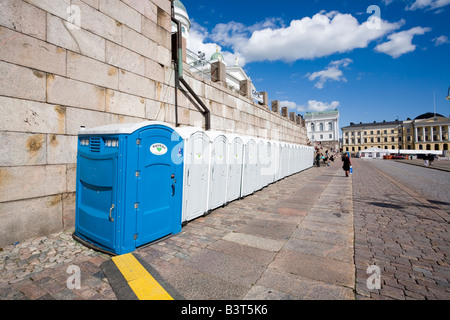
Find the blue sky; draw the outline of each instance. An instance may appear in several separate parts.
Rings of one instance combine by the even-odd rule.
[[[229,0],[225,1],[183,0],[192,23],[189,46],[195,52],[200,50],[210,55],[218,44],[228,63],[233,65],[236,59],[252,80],[257,90],[269,92],[269,100],[279,100],[293,111],[300,113],[338,108],[341,114],[340,123],[341,127],[360,122],[403,120],[434,110],[434,95],[437,113],[450,117],[450,101],[445,100],[450,83],[450,0],[383,0],[337,1],[327,0],[297,1],[287,0],[269,1]]]

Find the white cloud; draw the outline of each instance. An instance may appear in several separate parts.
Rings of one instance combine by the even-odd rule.
[[[203,27],[194,22],[193,22],[189,33],[189,37],[187,40],[187,47],[195,53],[201,52],[205,53],[205,57],[208,61],[211,56],[215,53],[218,48],[221,51],[224,57],[225,62],[230,66],[234,65],[237,57],[239,65],[243,66],[246,62],[244,57],[238,52],[234,53],[227,51],[222,51],[222,48],[215,43],[206,41],[210,36],[207,30]]]
[[[314,100],[309,100],[306,105],[299,105],[294,102],[288,101],[280,101],[280,106],[283,107],[287,107],[291,110],[295,110],[295,111],[300,113],[309,112],[321,112],[329,110],[333,110],[339,107],[340,103],[338,101],[334,101],[330,103],[323,102]]]
[[[358,48],[365,48],[373,41],[383,37],[403,25],[404,21],[393,23],[381,21],[381,28],[374,28],[366,21],[360,24],[357,19],[349,14],[342,14],[336,11],[328,12],[322,11],[312,17],[306,17],[300,20],[294,20],[286,27],[281,19],[267,19],[250,27],[234,21],[226,24],[218,24],[210,33],[194,22],[189,36],[195,39],[189,39],[188,46],[193,51],[203,51],[211,55],[215,50],[214,42],[221,46],[231,49],[229,53],[234,57],[239,56],[240,65],[250,62],[265,61],[277,61],[292,62],[303,59],[313,59],[327,56],[337,53],[349,52]]]
[[[306,109],[306,111],[315,112],[321,112],[329,110],[333,110],[339,107],[340,103],[338,101],[334,101],[330,103],[327,103],[314,100],[309,100]]]
[[[233,46],[233,50],[241,52],[247,61],[262,61],[267,60],[272,61],[281,60],[287,62],[291,62],[302,59],[312,59],[327,56],[336,53],[348,52],[358,48],[366,48],[370,42],[380,38],[400,27],[405,22],[390,23],[382,20],[380,29],[370,28],[368,21],[360,24],[355,17],[349,14],[343,14],[336,12],[326,13],[322,12],[313,16],[312,18],[306,17],[300,20],[293,20],[288,27],[270,28],[265,28],[254,31],[248,41],[243,41],[239,37]]]
[[[433,41],[435,44],[435,46],[438,46],[443,44],[450,43],[450,41],[447,36],[443,35],[433,39]]]
[[[340,60],[336,61],[332,61],[325,70],[320,71],[309,74],[306,75],[310,81],[314,81],[318,80],[314,86],[319,89],[322,89],[327,81],[347,82],[347,79],[343,75],[343,71],[339,68],[343,67],[345,68],[354,61],[348,58]]]
[[[415,35],[421,35],[432,30],[429,28],[416,27],[409,30],[396,33],[392,34],[388,36],[389,41],[382,43],[375,47],[375,51],[386,53],[394,58],[397,58],[404,54],[415,51],[416,45],[412,45],[412,40]]]
[[[445,6],[450,4],[450,0],[415,0],[415,2],[408,5],[407,4],[406,10],[413,11],[420,9],[431,10],[441,8]]]
[[[305,111],[303,106],[297,105],[297,103],[290,101],[279,101],[280,107],[288,107],[290,111],[291,110],[295,110],[297,112],[301,112]]]

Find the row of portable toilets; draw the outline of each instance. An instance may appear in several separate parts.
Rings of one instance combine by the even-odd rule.
[[[86,245],[114,254],[130,253],[139,247],[180,232],[184,224],[208,213],[235,200],[248,196],[272,183],[313,166],[314,148],[310,147],[213,131],[205,131],[200,128],[188,127],[175,128],[162,122],[145,122],[143,123],[114,125],[90,129],[81,129],[79,133],[77,169],[76,222],[74,238]]]

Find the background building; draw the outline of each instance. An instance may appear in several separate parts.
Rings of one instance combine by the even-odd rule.
[[[449,131],[450,119],[439,114],[429,113],[425,113],[412,120],[408,118],[406,121],[399,121],[364,123],[356,124],[352,123],[348,126],[342,128],[343,134],[343,150],[352,154],[371,148],[377,148],[387,150],[415,150],[444,151],[448,150],[449,144]]]
[[[315,146],[320,145],[327,149],[335,151],[339,149],[339,112],[336,108],[335,110],[320,112],[305,113],[304,117],[305,123],[307,130],[307,134],[308,138]]]

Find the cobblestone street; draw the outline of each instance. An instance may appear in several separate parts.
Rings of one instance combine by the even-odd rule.
[[[188,224],[180,234],[148,247],[137,249],[137,254],[188,300],[288,300],[419,299],[431,299],[446,300],[450,298],[449,247],[450,233],[446,206],[450,203],[448,187],[438,181],[448,181],[447,172],[441,172],[435,180],[441,191],[424,196],[419,188],[411,188],[406,172],[413,170],[432,170],[390,162],[375,162],[353,159],[354,174],[346,179],[339,160],[328,167],[315,167],[285,179],[241,200],[232,203]],[[118,298],[100,266],[111,257],[91,250],[74,241],[70,231],[29,240],[5,247],[0,252],[0,300],[114,300]],[[380,289],[369,290],[368,279],[375,273],[366,271],[374,265],[380,268]],[[69,289],[70,266],[76,266],[81,272],[80,289]],[[431,180],[434,173],[413,171],[415,175],[427,175]],[[392,172],[401,172],[403,181],[394,177]]]
[[[354,160],[353,188],[354,208],[356,283],[356,293],[358,299],[450,299],[449,243],[450,239],[450,227],[448,223],[448,212],[444,212],[438,204],[434,204],[417,195],[403,182],[401,189],[397,182],[385,174],[379,167],[383,166],[384,171],[394,163],[383,163],[360,160]],[[377,265],[381,271],[381,290],[369,290],[366,283],[368,276],[366,272],[369,265]],[[448,182],[446,188],[437,191],[446,197],[446,202],[440,201],[444,207],[450,203]],[[420,170],[400,163],[400,168],[406,173],[410,170]],[[441,179],[449,182],[450,173],[440,171]],[[427,183],[427,188],[432,192],[438,186]],[[431,174],[434,170],[423,168],[419,169],[425,172]],[[410,182],[421,185],[421,181]],[[409,179],[406,174],[403,179]]]

